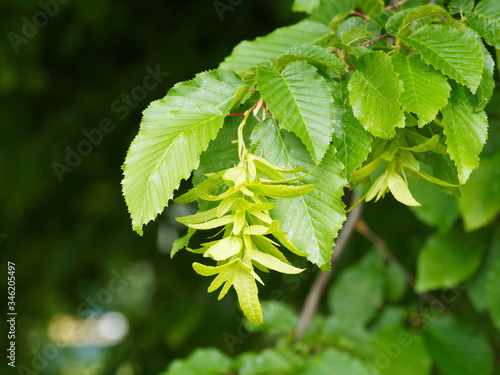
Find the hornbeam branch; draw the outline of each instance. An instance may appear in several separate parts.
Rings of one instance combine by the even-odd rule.
[[[395,10],[410,0],[402,0],[392,5],[385,8],[386,11],[393,11]]]
[[[409,272],[397,259],[387,246],[387,242],[376,235],[368,226],[363,220],[358,220],[354,228],[376,247],[379,251],[389,263],[393,263],[399,265],[404,271],[405,277],[409,285],[414,289],[415,289],[416,280],[412,273]],[[422,299],[431,304],[437,300],[432,294],[428,293],[421,293],[420,296]],[[450,311],[444,306],[443,312],[450,313]]]
[[[350,239],[351,236],[354,231],[356,222],[360,219],[362,213],[363,205],[362,203],[348,214],[347,219],[333,248],[334,251],[331,258],[331,267],[330,271],[326,272],[320,270],[317,275],[309,291],[300,315],[299,321],[295,331],[295,335],[296,341],[300,341],[308,327],[311,320],[313,318],[317,311],[320,300],[331,276],[332,270],[337,263]],[[357,202],[360,198],[357,193],[353,193],[352,202]]]
[[[391,35],[387,33],[385,33],[370,40],[366,42],[354,44],[354,46],[357,46],[368,47],[380,41],[391,37]]]

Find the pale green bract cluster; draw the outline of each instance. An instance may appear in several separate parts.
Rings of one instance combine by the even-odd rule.
[[[244,150],[242,159],[237,166],[211,175],[203,182],[175,200],[178,203],[188,203],[199,199],[218,202],[217,207],[189,216],[176,219],[192,229],[183,241],[186,245],[195,230],[205,230],[223,227],[221,239],[204,243],[200,249],[188,249],[189,251],[202,254],[218,262],[217,266],[208,266],[198,263],[193,264],[194,270],[201,275],[206,276],[217,275],[207,291],[211,292],[223,286],[218,298],[222,299],[232,285],[236,290],[241,308],[249,320],[256,325],[262,324],[262,313],[257,293],[256,280],[265,285],[254,269],[254,267],[268,273],[270,269],[283,273],[292,274],[304,271],[291,265],[278,247],[281,245],[297,255],[304,256],[286,236],[286,232],[280,230],[279,221],[271,218],[268,212],[275,207],[275,203],[269,203],[268,198],[287,199],[299,197],[313,190],[313,185],[288,185],[297,178],[286,179],[284,174],[293,174],[301,172],[304,168],[289,171],[276,167],[264,159]],[[215,196],[210,193],[223,186],[227,188],[220,194]],[[269,235],[273,236],[279,243],[272,240]]]
[[[487,138],[488,122],[484,109],[494,90],[494,61],[484,43],[500,49],[500,3],[495,0],[482,0],[474,7],[474,1],[452,0],[447,9],[421,0],[418,6],[389,7],[382,1],[296,1],[295,9],[309,13],[307,19],[254,40],[241,42],[217,69],[199,74],[193,80],[176,84],[163,99],[154,102],[145,110],[139,133],[132,143],[124,165],[123,193],[131,215],[134,230],[141,234],[143,225],[154,219],[168,205],[180,183],[195,171],[193,199],[198,201],[201,211],[196,218],[182,219],[190,228],[188,236],[201,225],[224,226],[223,238],[202,248],[203,253],[223,263],[214,268],[194,266],[199,273],[217,275],[211,290],[225,283],[223,293],[233,284],[242,300],[238,285],[247,284],[256,292],[254,266],[264,264],[254,258],[264,246],[279,248],[268,236],[273,235],[280,243],[305,255],[308,260],[325,270],[329,269],[334,240],[346,217],[342,198],[346,187],[359,189],[365,200],[378,200],[388,192],[405,205],[418,205],[408,186],[408,178],[424,180],[451,194],[460,195],[460,188],[479,164],[480,155]],[[256,170],[249,170],[247,163],[255,154],[241,154],[233,141],[237,138],[238,116],[256,106],[261,102],[268,119],[250,118],[243,132],[254,153],[262,152],[262,158],[254,162]],[[277,173],[291,171],[290,189],[304,191],[293,198],[273,195],[274,183],[259,181],[258,170],[267,164],[279,166]],[[254,234],[234,230],[241,226],[242,212],[262,229]],[[194,193],[221,183],[227,188],[218,197]],[[256,304],[253,298],[246,313],[252,321],[259,322]],[[272,198],[264,202],[253,201],[249,193]],[[298,170],[303,167],[312,172],[301,179]],[[206,204],[214,199],[219,203],[217,210]],[[202,218],[209,217],[206,221],[188,222]],[[282,257],[274,257],[290,267]]]

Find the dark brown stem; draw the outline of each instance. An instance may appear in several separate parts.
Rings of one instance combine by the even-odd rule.
[[[429,1],[428,5],[436,5],[437,3],[437,1],[436,0],[432,0],[430,1]],[[443,23],[446,22],[446,18],[444,16],[440,15],[439,16],[439,17]]]
[[[231,116],[242,117],[246,117],[242,114],[230,113],[226,116]]]
[[[353,45],[355,46],[359,46],[368,47],[380,41],[391,37],[392,36],[386,33],[366,42],[355,44]]]
[[[430,1],[429,1],[428,5],[436,5],[437,3],[437,1],[436,0],[432,0]],[[446,22],[446,18],[442,15],[439,15],[439,17],[443,23]],[[461,22],[463,22],[462,19]]]
[[[387,246],[387,242],[376,235],[367,225],[365,221],[361,220],[356,223],[356,230],[375,246],[388,262],[397,264],[401,266],[400,262],[398,261]],[[415,278],[408,270],[404,269],[406,278],[408,283],[414,288],[415,286]]]
[[[370,18],[366,15],[360,12],[354,11],[352,11],[351,14],[361,17],[367,21],[367,22],[370,21]]]
[[[271,112],[267,109],[266,105],[263,101],[263,106],[265,110],[266,110],[270,117],[273,117]]]
[[[394,4],[385,8],[386,11],[393,11],[395,10],[410,0],[401,0]]]
[[[409,285],[414,289],[416,281],[414,276],[401,264],[387,246],[387,242],[376,235],[368,226],[364,220],[358,220],[354,228],[376,247],[379,251],[389,263],[393,263],[399,265],[404,271],[405,277]],[[438,300],[432,294],[428,293],[423,293],[419,296],[427,302],[432,303]],[[449,311],[445,307],[443,311],[449,313]]]
[[[362,203],[348,214],[347,219],[333,248],[334,251],[331,258],[331,267],[330,271],[326,272],[320,270],[317,275],[309,291],[302,309],[298,323],[295,332],[296,341],[300,341],[308,327],[311,320],[313,318],[317,311],[320,300],[331,276],[332,271],[342,254],[351,236],[354,231],[356,222],[360,219],[362,213],[363,205]],[[354,193],[353,194],[351,205],[358,201],[360,198],[358,194]]]

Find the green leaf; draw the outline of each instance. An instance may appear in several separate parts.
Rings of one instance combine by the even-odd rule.
[[[474,0],[451,0],[448,6],[449,11],[451,15],[453,15],[461,12],[464,13],[469,12],[473,9],[474,5]]]
[[[344,206],[341,200],[343,189],[347,182],[343,177],[343,165],[335,158],[332,148],[326,154],[322,162],[311,174],[296,182],[297,185],[314,184],[314,189],[306,195],[291,199],[275,201],[276,206],[271,212],[273,219],[279,220],[281,229],[288,232],[287,236],[299,250],[307,254],[309,260],[323,269],[329,269],[333,242],[345,219]],[[280,129],[270,118],[256,128],[252,136],[253,143],[260,146],[264,151],[264,158],[275,165],[283,165],[288,169],[306,166],[306,172],[316,167],[305,147],[295,135]],[[299,175],[291,175],[295,177]]]
[[[411,10],[412,9],[405,9],[395,13],[388,19],[386,23],[385,28],[387,32],[388,33],[392,35],[396,35],[406,16]]]
[[[164,99],[154,102],[145,110],[139,133],[132,143],[124,165],[123,193],[131,216],[134,230],[142,235],[142,226],[161,212],[173,195],[173,190],[178,187],[181,179],[188,178],[192,170],[198,167],[200,154],[206,149],[210,140],[214,139],[222,125],[224,118],[236,100],[236,92],[245,82],[231,70],[220,69],[199,74],[193,80],[175,85]]]
[[[459,214],[455,197],[447,194],[434,185],[424,180],[409,179],[409,184],[410,190],[417,201],[421,203],[421,206],[417,207],[410,207],[410,209],[418,218],[420,220],[428,225],[436,227],[441,231],[445,232],[449,230],[457,219]]]
[[[400,36],[405,44],[410,46],[421,53],[422,57],[428,64],[433,66],[447,76],[461,84],[469,87],[474,94],[480,84],[484,60],[482,54],[480,46],[474,37],[463,31],[446,26],[435,25],[431,25],[420,28],[407,37]]]
[[[171,363],[166,371],[160,375],[218,375],[227,373],[231,368],[231,359],[225,354],[214,348],[200,348],[191,353],[189,357],[183,360],[177,360]]]
[[[189,355],[187,362],[188,365],[195,370],[197,374],[210,375],[217,375],[229,371],[231,365],[231,361],[229,357],[215,348],[207,348],[205,349],[196,349],[193,353]]]
[[[294,132],[303,142],[311,154],[316,164],[319,164],[330,144],[334,130],[333,125],[334,111],[332,95],[324,79],[319,75],[314,67],[304,62],[295,62],[288,65],[281,74],[273,67],[259,66],[257,77],[258,87],[263,99],[266,103],[267,107],[280,122],[280,126],[285,129]]]
[[[361,361],[346,353],[333,348],[327,348],[326,350],[308,360],[305,370],[301,375],[330,375],[335,374],[364,375],[368,374],[368,370]]]
[[[293,4],[292,5],[292,10],[295,12],[304,12],[309,14],[312,13],[315,8],[319,6],[320,2],[320,0],[294,0]]]
[[[473,29],[483,37],[488,44],[497,47],[495,48],[500,48],[500,3],[496,0],[483,0],[478,3],[473,12],[467,14],[470,26]]]
[[[233,142],[237,140],[237,131],[242,119],[235,116],[227,116],[224,121],[224,125],[217,136],[215,140],[211,141],[207,150],[203,152],[200,158],[200,167],[194,172],[193,183],[196,186],[206,179],[206,174],[222,171],[232,167],[239,163],[238,148],[238,144]],[[249,142],[251,133],[258,121],[252,116],[247,119],[243,132],[245,142]]]
[[[382,305],[384,297],[385,280],[384,273],[384,262],[379,253],[373,250],[355,265],[348,268],[341,273],[338,279],[333,284],[328,295],[328,303],[334,315],[340,316],[342,320],[350,322],[353,325],[364,325],[374,317],[377,311]]]
[[[360,8],[363,13],[368,14],[372,9],[380,4],[385,5],[383,0],[358,0],[357,6]]]
[[[429,238],[420,253],[418,260],[416,286],[415,288],[418,293],[440,289],[449,289],[468,279],[480,266],[484,252],[486,248],[484,234],[479,232],[467,234],[456,228],[445,234],[440,233],[436,233]]]
[[[379,370],[381,375],[430,375],[432,362],[426,349],[423,340],[420,335],[412,332],[402,325],[396,325],[382,331],[377,334],[373,341],[372,352],[369,358],[371,363],[370,370],[375,371]]]
[[[348,11],[335,15],[328,24],[328,25],[330,29],[338,32],[339,27],[348,17],[352,15],[352,11]],[[354,18],[356,17],[352,17],[350,18]]]
[[[132,224],[135,231],[142,235],[142,226],[155,218],[157,214],[161,213],[172,197],[174,189],[178,187],[181,180],[188,178],[192,170],[198,167],[200,154],[207,148],[210,141],[215,138],[224,121],[224,113],[215,108],[206,106],[199,106],[164,113],[162,117],[158,116],[156,120],[149,122],[147,126],[142,128],[132,143],[125,162],[124,168],[123,191],[132,219]]]
[[[462,22],[452,17],[449,17],[444,23],[444,25],[447,26],[466,32],[472,31],[466,24],[465,22]]]
[[[485,300],[486,306],[496,327],[499,332],[500,330],[500,287],[499,289],[500,281],[500,256],[493,264],[490,269],[487,276],[485,290]]]
[[[337,74],[345,72],[345,68],[337,57],[335,56],[326,49],[322,47],[314,45],[300,45],[293,47],[277,59],[276,64],[280,69],[284,69],[286,66],[295,61],[304,61],[320,67],[330,67],[334,69]]]
[[[418,124],[421,127],[433,120],[440,110],[447,104],[450,93],[450,87],[445,76],[428,65],[417,55],[406,56],[402,54],[395,54],[392,58],[394,69],[399,75],[399,79],[403,82],[404,87],[404,91],[401,95],[400,100],[403,110],[417,114],[419,119]]]
[[[383,308],[383,309],[377,318],[370,326],[370,332],[377,334],[390,328],[395,326],[399,326],[405,323],[408,319],[408,312],[404,307],[398,306],[389,305]],[[392,263],[388,266],[396,264]]]
[[[452,92],[450,102],[442,111],[443,115],[443,119],[442,124],[444,129],[444,133],[447,137],[446,142],[450,156],[457,166],[459,175],[459,180],[462,184],[466,182],[472,170],[476,168],[479,164],[479,157],[487,138],[488,121],[485,111],[475,112],[477,105],[475,97],[465,87],[452,83]]]
[[[189,81],[177,83],[168,93],[164,98],[153,102],[147,107],[143,114],[143,118],[141,124],[141,129],[157,122],[163,120],[165,114],[173,110],[183,109],[189,107],[203,105],[217,108],[222,112],[227,113],[237,99],[236,93],[239,88],[244,86],[244,82],[242,78],[232,71],[228,69],[217,69],[198,74],[195,78]]]
[[[471,176],[469,180],[466,184],[462,186],[462,198],[458,199],[458,204],[460,212],[464,221],[465,227],[469,232],[485,226],[491,222],[500,212],[500,153],[490,158],[483,158],[479,167]]]
[[[332,94],[334,101],[335,114],[334,119],[334,139],[342,140],[344,137],[345,127],[343,121],[343,116],[348,111],[348,107],[352,115],[352,109],[348,103],[348,98],[347,85],[349,78],[350,80],[351,73],[348,71],[340,77],[339,82],[335,79],[328,76],[324,75],[326,81]],[[364,133],[367,133],[360,125],[356,118],[357,126],[362,129]],[[342,87],[346,91],[342,93]]]
[[[224,125],[217,136],[215,140],[211,141],[207,150],[202,153],[200,159],[200,164],[198,168],[193,174],[193,184],[199,189],[207,187],[199,185],[206,180],[206,174],[222,171],[232,167],[239,163],[238,148],[238,144],[231,142],[237,139],[237,135],[238,127],[241,122],[241,117],[227,116],[224,121]],[[257,122],[253,116],[250,116],[243,130],[245,142],[250,143],[250,134]],[[198,203],[200,210],[207,210],[218,205],[205,200],[199,200]],[[224,191],[221,189],[214,191],[215,195],[222,193]],[[221,178],[219,187],[224,186]],[[199,195],[197,197],[193,199],[199,199]],[[177,202],[182,197],[176,199]]]
[[[486,288],[491,268],[500,260],[500,228],[498,225],[495,229],[492,244],[484,260],[480,270],[471,282],[468,283],[467,290],[467,295],[474,306],[477,312],[482,312],[487,308],[486,299]]]
[[[367,42],[375,37],[373,34],[366,30],[358,28],[354,28],[349,30],[342,36],[342,42],[349,45]]]
[[[439,180],[444,181],[452,185],[459,185],[458,174],[448,154],[444,155],[439,154],[435,153],[428,153],[422,161],[429,166],[432,171],[432,175]],[[439,185],[437,187],[447,193],[458,197],[461,196],[461,192],[460,187],[450,187]]]
[[[278,374],[283,375],[296,374],[298,369],[301,367],[302,361],[296,355],[289,352],[284,353],[274,349],[265,349],[260,353],[247,355],[238,371],[238,375],[273,375]]]
[[[336,156],[343,164],[345,168],[345,177],[349,179],[353,171],[361,166],[368,156],[371,150],[372,137],[361,125],[352,112],[352,110],[348,110],[343,114],[341,123],[342,129],[339,135],[335,134],[334,143],[337,152]]]
[[[349,93],[349,100],[351,104],[355,115],[366,130],[370,131],[374,135],[383,138],[392,138],[395,134],[395,127],[404,127],[405,121],[404,115],[399,103],[399,98],[403,90],[403,83],[399,80],[397,74],[394,72],[390,57],[382,52],[371,52],[363,54],[359,59],[356,71],[351,78],[348,85]]]
[[[280,56],[290,48],[295,45],[313,44],[321,40],[331,33],[331,30],[326,26],[320,23],[306,20],[291,26],[278,29],[264,37],[260,37],[252,41],[244,41],[238,44],[234,49],[231,55],[226,58],[220,65],[221,68],[229,68],[237,72],[241,72],[248,68],[255,66],[262,62],[267,60],[272,57]]]
[[[357,355],[360,357],[364,357],[369,353],[370,345],[371,335],[364,326],[358,325],[353,325],[350,320],[338,315],[329,315],[321,329],[321,333],[333,343],[333,346],[344,349],[349,352]]]
[[[311,15],[311,19],[317,21],[321,22],[328,25],[333,18],[338,15],[349,12],[355,9],[356,5],[356,0],[344,0],[340,1],[334,0],[322,0],[320,5],[315,9]]]
[[[381,28],[385,28],[386,23],[390,16],[393,13],[385,10],[385,1],[381,0],[377,1],[377,0],[374,1],[372,0],[368,3],[374,4],[370,10],[367,15],[368,15],[371,21],[368,23],[373,23]],[[379,32],[376,34],[380,34],[380,30]]]
[[[354,28],[367,30],[369,32],[375,35],[380,35],[380,27],[372,21],[366,22],[363,18],[356,16],[352,16],[347,18],[340,21],[340,19],[336,20],[335,17],[330,25],[331,29],[336,29],[335,37],[341,40],[345,33]],[[333,28],[332,23],[336,22],[341,21]],[[345,48],[345,44],[338,47]],[[347,16],[353,15],[350,11]],[[350,49],[350,51],[355,51],[355,49]],[[336,42],[340,44],[340,41]]]
[[[435,316],[430,318],[429,323],[424,333],[425,342],[429,353],[437,363],[439,368],[446,374],[461,375],[490,375],[493,369],[493,361],[491,349],[486,338],[476,329],[469,328],[449,317],[441,316]]]
[[[500,74],[500,48],[495,48],[495,52],[497,64],[497,68]]]
[[[483,110],[490,100],[492,96],[495,87],[494,74],[494,66],[495,64],[493,58],[484,45],[480,42],[483,55],[484,59],[484,67],[482,79],[477,91],[478,104],[476,110],[477,111]]]
[[[408,12],[404,18],[398,30],[398,34],[400,34],[413,23],[417,22],[424,19],[432,17],[442,16],[448,19],[450,16],[446,10],[440,6],[436,5],[425,5],[423,6],[415,7]]]
[[[167,370],[161,373],[160,375],[198,375],[197,373],[181,360],[178,360],[178,359],[171,362]]]
[[[400,300],[404,295],[407,289],[408,283],[406,278],[405,271],[403,267],[396,263],[389,263],[386,268],[386,281],[387,297],[390,301],[395,302]]]

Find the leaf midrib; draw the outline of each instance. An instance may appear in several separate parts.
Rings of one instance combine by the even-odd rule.
[[[413,39],[411,39],[411,36],[406,38],[416,43],[418,43],[425,48],[431,51],[435,54],[443,61],[461,78],[466,82],[473,87],[470,81],[467,79],[457,70],[449,63],[447,59],[446,59],[429,45],[427,45],[417,40]],[[434,64],[430,64],[434,66],[436,65]]]
[[[312,148],[311,153],[315,156],[317,156],[314,144],[312,140],[312,137],[308,134],[310,133],[310,129],[308,125],[305,120],[304,116],[301,111],[296,99],[290,86],[282,73],[278,73],[282,78],[285,83],[292,98],[296,108],[299,113],[300,117],[301,120],[307,130],[305,133],[308,139],[311,143]],[[281,134],[278,132],[280,138],[281,140]],[[296,73],[293,74],[296,75]]]
[[[479,17],[485,18],[486,19],[490,21],[495,24],[500,25],[500,21],[498,21],[489,17],[484,14],[486,13],[481,13],[477,11],[477,7],[472,14],[477,15]],[[494,9],[485,9],[485,11],[492,10]]]
[[[410,75],[412,87],[415,97],[416,105],[420,114],[421,111],[421,107],[420,107],[417,93],[416,88],[414,77],[414,75],[412,71],[410,61],[408,57],[406,55],[405,59],[408,66],[408,70]]]
[[[385,97],[368,79],[362,74],[358,71],[355,73],[359,73],[360,76],[377,92],[391,107],[393,106],[392,102]]]
[[[440,346],[443,351],[447,353],[450,357],[454,358],[455,361],[460,362],[458,366],[462,368],[464,367],[470,369],[467,365],[470,361],[462,361],[461,358],[456,358],[456,356],[454,356],[454,352],[450,349],[450,347],[447,342],[443,339],[442,335],[438,335],[434,334],[431,333],[433,337]]]
[[[284,153],[288,161],[292,167],[293,168],[295,168],[295,166],[285,146],[285,143],[282,137],[280,130],[277,126],[273,120],[273,126],[276,130]],[[305,201],[305,197],[303,194],[300,198],[305,206],[308,214],[307,218],[313,230],[315,236],[317,248],[320,250],[319,244],[319,240],[315,230],[311,215],[310,216],[309,208]],[[293,174],[294,177],[299,177],[295,174]],[[295,184],[298,185],[298,182]]]

